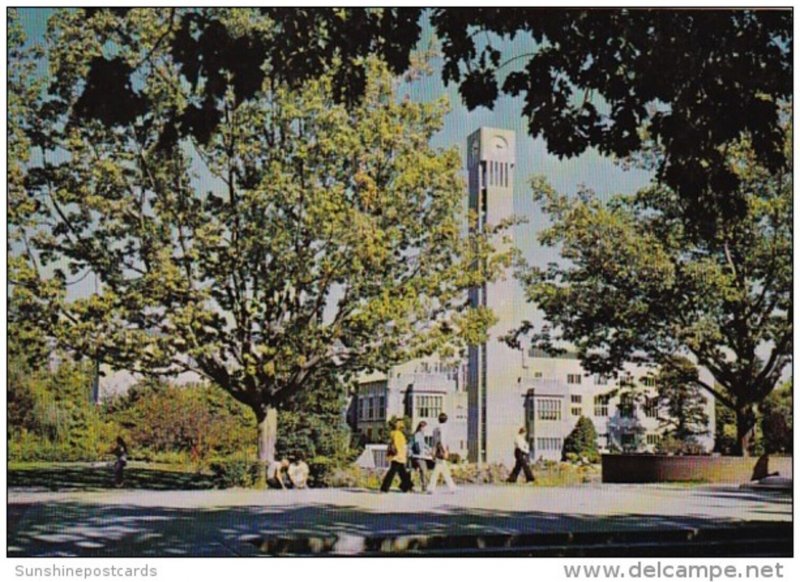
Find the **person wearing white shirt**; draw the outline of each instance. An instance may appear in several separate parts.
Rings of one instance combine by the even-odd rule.
[[[443,477],[450,493],[455,492],[457,488],[451,476],[448,460],[449,454],[449,449],[445,426],[448,417],[445,413],[441,413],[438,418],[439,424],[433,433],[433,448],[435,463],[428,485],[427,492],[431,494],[435,492],[438,483],[439,475]]]
[[[306,488],[310,471],[307,463],[300,457],[296,457],[289,466],[287,470],[288,477],[293,487],[297,489],[302,489]]]
[[[530,468],[529,463],[530,448],[527,437],[527,432],[525,428],[521,426],[515,439],[515,448],[514,452],[515,460],[515,465],[507,481],[511,483],[515,483],[521,471],[525,472],[526,482],[534,482],[534,476]]]

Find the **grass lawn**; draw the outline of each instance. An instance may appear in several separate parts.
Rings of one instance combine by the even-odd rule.
[[[104,463],[64,463],[42,462],[8,462],[7,483],[9,487],[26,487],[56,491],[61,490],[88,491],[95,490],[114,489],[112,464]],[[130,462],[124,472],[124,489],[178,490],[193,490],[214,488],[210,475],[197,472],[190,467],[139,462]]]

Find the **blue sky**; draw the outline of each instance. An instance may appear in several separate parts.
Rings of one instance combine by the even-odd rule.
[[[433,74],[400,86],[399,97],[410,96],[413,100],[428,101],[447,94],[451,109],[444,121],[443,129],[432,139],[433,145],[444,147],[458,146],[466,166],[466,137],[482,125],[515,130],[517,143],[514,200],[515,213],[528,222],[516,227],[514,234],[515,242],[530,262],[542,264],[559,259],[556,250],[541,248],[536,241],[536,235],[546,221],[534,203],[528,183],[531,176],[542,174],[561,192],[573,193],[583,184],[604,197],[616,193],[631,193],[650,182],[650,174],[637,170],[623,170],[610,159],[590,150],[575,158],[562,160],[548,153],[543,139],[532,139],[527,133],[527,121],[522,115],[522,98],[500,97],[492,110],[482,107],[470,112],[461,102],[456,85],[445,86],[441,79],[442,57],[432,59]],[[22,25],[31,43],[43,40],[47,18],[53,9],[23,9],[19,11]],[[528,53],[536,48],[532,38],[519,37],[514,40],[499,43],[504,59]],[[71,293],[81,295],[93,288],[93,278],[89,277],[73,288]],[[434,33],[425,21],[420,47],[426,48]],[[515,64],[522,65],[525,59],[519,59]],[[524,310],[533,316],[533,312],[529,308]]]

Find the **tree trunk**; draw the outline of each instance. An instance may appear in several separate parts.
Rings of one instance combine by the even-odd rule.
[[[275,451],[277,436],[277,410],[272,407],[267,407],[266,411],[260,411],[257,414],[258,426],[258,460],[259,468],[257,482],[257,486],[264,488],[266,485],[266,475],[268,464],[275,460]]]
[[[734,451],[735,455],[749,457],[749,449],[755,426],[755,415],[750,404],[745,406],[737,408],[736,412],[737,432],[737,442]]]

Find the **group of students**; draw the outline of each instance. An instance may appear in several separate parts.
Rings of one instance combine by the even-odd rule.
[[[404,492],[413,491],[413,482],[406,466],[410,463],[411,468],[418,473],[421,490],[431,494],[435,492],[440,476],[444,479],[449,492],[455,492],[457,488],[452,478],[449,465],[449,450],[445,436],[446,414],[442,413],[438,418],[439,424],[434,430],[431,448],[427,444],[425,438],[426,421],[420,421],[408,444],[404,431],[404,421],[397,420],[391,433],[387,454],[390,464],[382,483],[381,492],[388,492],[397,474],[401,477],[400,489]],[[525,474],[526,482],[533,482],[535,478],[530,467],[530,448],[527,437],[527,431],[523,426],[516,435],[514,452],[515,464],[507,482],[515,483],[521,471]]]
[[[307,487],[309,472],[309,467],[301,457],[295,457],[291,461],[287,458],[272,461],[267,468],[267,484],[270,488],[279,489],[303,489]]]
[[[425,430],[428,424],[424,421],[419,423],[409,443],[404,434],[405,426],[403,420],[397,420],[391,433],[387,454],[390,465],[381,485],[381,492],[388,492],[397,474],[401,480],[400,489],[404,492],[413,491],[413,483],[407,467],[409,461],[412,468],[419,476],[421,490],[431,494],[435,492],[440,476],[444,479],[448,491],[455,492],[457,488],[451,476],[449,464],[449,450],[445,427],[448,416],[443,412],[438,418],[438,426],[434,429],[432,443],[430,448],[425,439]],[[432,471],[429,477],[428,471]]]

